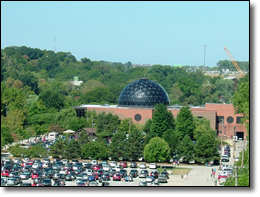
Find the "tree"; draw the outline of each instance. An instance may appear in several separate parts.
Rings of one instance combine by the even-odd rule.
[[[97,87],[91,90],[90,90],[84,94],[83,95],[81,99],[81,102],[84,103],[90,103],[94,102],[101,103],[116,103],[116,100],[115,95],[112,94],[108,87]]]
[[[112,141],[108,148],[108,157],[109,157],[113,160],[119,160],[120,157],[124,157],[125,150],[126,144],[126,135],[128,132],[123,131],[119,130],[112,136],[111,141]]]
[[[183,157],[183,161],[186,162],[193,160],[194,160],[194,145],[190,137],[186,134],[182,140],[180,142],[177,148],[177,153],[181,159],[181,157]]]
[[[156,136],[161,137],[166,130],[169,129],[175,129],[175,121],[171,112],[167,110],[166,105],[165,105],[161,103],[155,105],[155,109],[153,113],[152,123],[150,128],[151,132],[156,134]]]
[[[144,158],[146,161],[155,162],[161,162],[168,161],[170,157],[170,148],[168,144],[165,140],[160,138],[161,137],[155,137],[150,140],[149,144],[146,145],[144,149]]]
[[[64,158],[71,159],[79,159],[81,156],[81,148],[79,142],[75,140],[71,140],[71,142],[70,140],[65,148]]]
[[[170,148],[170,155],[173,155],[175,153],[176,155],[176,152],[179,142],[180,137],[178,132],[177,131],[172,129],[167,129],[169,130],[166,130],[162,136],[162,140],[163,138],[168,144]]]
[[[177,130],[180,134],[182,136],[181,139],[186,135],[188,135],[192,140],[193,138],[193,133],[195,128],[194,119],[193,121],[193,116],[189,107],[190,106],[184,106],[183,108],[182,106],[177,116],[177,121],[176,128]]]
[[[89,142],[88,132],[84,130],[83,129],[80,133],[78,141],[79,142],[81,146],[83,146],[87,143]]]
[[[59,138],[54,144],[54,145],[50,147],[50,156],[51,154],[53,158],[64,158],[64,153],[67,143],[68,142],[63,139]]]
[[[215,131],[212,130],[210,131],[201,135],[197,137],[196,144],[194,150],[195,155],[195,159],[197,162],[201,162],[206,163],[207,161],[216,160],[220,160],[218,150],[217,148],[218,142],[216,139]]]
[[[131,127],[131,133],[129,134],[128,135],[125,147],[125,154],[126,158],[130,159],[134,161],[139,159],[139,158],[143,156],[144,144],[144,136],[143,132],[140,131],[136,129],[132,129]]]
[[[39,100],[42,100],[44,104],[47,108],[51,108],[53,107],[59,110],[63,108],[64,106],[64,99],[63,95],[60,94],[56,92],[49,90],[45,90],[39,94]]]
[[[101,142],[95,141],[91,141],[91,142],[84,144],[82,148],[82,158],[89,159],[104,160],[108,158],[108,148]]]
[[[100,137],[111,137],[116,130],[118,130],[118,126],[119,126],[121,121],[117,115],[112,115],[110,112],[109,114],[105,114],[105,112],[101,112],[103,113],[98,114],[96,119],[95,122],[97,130],[96,134]]]

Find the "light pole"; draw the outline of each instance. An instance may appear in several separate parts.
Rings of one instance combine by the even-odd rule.
[[[205,59],[206,47],[208,46],[204,45],[203,48],[204,46],[204,69],[203,69],[205,72]]]
[[[92,119],[92,141],[93,139],[93,124],[94,126],[93,122],[95,119]]]

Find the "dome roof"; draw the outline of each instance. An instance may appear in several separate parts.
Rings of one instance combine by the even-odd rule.
[[[164,103],[165,105],[169,105],[169,99],[167,94],[163,87],[159,84],[151,80],[149,80],[145,78],[142,78],[129,84],[123,89],[119,97],[119,101],[118,106],[121,107],[127,106],[138,107],[153,107],[155,104],[160,103]]]

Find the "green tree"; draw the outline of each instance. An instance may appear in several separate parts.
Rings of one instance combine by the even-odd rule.
[[[39,100],[42,100],[44,104],[47,108],[52,108],[52,107],[57,109],[59,110],[63,108],[64,106],[64,99],[63,95],[60,94],[56,92],[49,90],[45,90],[39,94]]]
[[[95,122],[97,130],[97,132],[96,134],[100,137],[111,137],[116,130],[118,130],[118,126],[119,126],[121,121],[117,115],[112,115],[111,113],[107,114],[104,113],[106,112],[101,112],[103,113],[98,114],[96,119]]]
[[[204,133],[198,137],[197,136],[196,144],[194,150],[195,155],[195,159],[197,162],[201,162],[206,163],[206,161],[217,160],[219,160],[220,159],[217,147],[218,143],[217,139],[216,141],[216,137],[215,130],[214,132],[213,130],[206,133]]]
[[[193,133],[195,129],[195,125],[194,123],[193,116],[189,107],[190,106],[184,106],[183,108],[182,106],[177,116],[177,121],[176,128],[179,133],[180,133],[181,139],[186,135],[188,135],[192,140],[193,138]]]
[[[166,105],[165,105],[161,103],[155,105],[155,109],[153,113],[152,123],[150,128],[150,132],[156,134],[156,136],[161,137],[166,130],[169,129],[175,129],[175,120],[171,112],[167,110]]]
[[[170,157],[170,148],[168,144],[165,140],[160,138],[161,137],[155,137],[150,140],[149,144],[146,145],[144,149],[144,158],[146,161],[157,162],[162,162],[169,161]]]
[[[119,160],[120,157],[124,157],[125,150],[126,144],[126,135],[128,132],[123,131],[119,130],[112,136],[111,141],[112,141],[109,146],[108,149],[108,157],[112,158],[110,159],[113,160]]]
[[[81,146],[83,146],[87,143],[89,142],[88,132],[84,130],[82,132],[81,130],[78,141],[79,142]]]
[[[91,142],[84,144],[82,148],[82,158],[89,159],[104,160],[108,158],[108,148],[101,142],[95,141],[91,141]]]
[[[139,159],[139,158],[143,156],[144,144],[144,136],[143,132],[140,131],[136,129],[131,129],[131,133],[127,135],[127,140],[125,146],[125,154],[126,158],[131,159],[134,161]]]
[[[81,148],[79,142],[75,140],[70,140],[72,141],[68,142],[67,146],[65,147],[64,158],[71,159],[79,159],[81,155]]]
[[[194,145],[190,137],[186,134],[182,140],[180,142],[177,148],[177,153],[181,159],[181,157],[183,157],[183,161],[186,162],[193,160],[194,160]]]
[[[50,156],[51,154],[53,158],[64,158],[64,152],[67,145],[67,141],[66,141],[63,139],[59,138],[54,144],[54,145],[50,147]]]
[[[170,148],[170,155],[176,154],[177,148],[180,140],[179,140],[180,138],[179,133],[175,130],[171,129],[167,129],[169,130],[166,130],[162,136],[162,140],[163,138],[168,144]]]

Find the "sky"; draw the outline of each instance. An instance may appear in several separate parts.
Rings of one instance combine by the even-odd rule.
[[[227,47],[237,61],[249,61],[249,1],[191,1],[187,2],[177,1],[151,1],[101,2],[87,1],[79,2],[54,2],[48,1],[36,2],[17,2],[1,1],[1,49],[10,46],[25,46],[33,48],[68,52],[75,56],[77,60],[86,57],[94,61],[104,60],[111,62],[120,62],[125,63],[129,61],[133,64],[151,64],[172,65],[177,64],[193,66],[204,65],[205,56],[205,66],[211,67],[216,66],[219,60],[229,59],[223,47]]]

